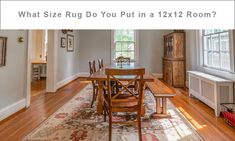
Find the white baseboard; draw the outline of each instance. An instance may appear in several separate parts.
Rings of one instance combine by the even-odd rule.
[[[2,109],[0,109],[0,121],[1,121],[6,118],[22,109],[26,107],[26,101],[27,100],[23,99],[6,107]]]
[[[86,77],[90,76],[90,73],[88,72],[80,72],[78,73],[79,77]]]
[[[57,82],[57,89],[58,89],[69,83],[74,80],[78,78],[80,74],[81,73],[78,73],[74,75],[64,79],[65,80],[63,80],[59,82]]]
[[[157,78],[163,78],[163,74],[161,73],[153,73],[151,74]]]

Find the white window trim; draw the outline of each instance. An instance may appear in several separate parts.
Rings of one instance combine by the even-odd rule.
[[[135,30],[135,47],[136,45],[135,52],[135,62],[139,63],[139,31],[137,30]],[[115,51],[114,36],[114,30],[111,30],[111,59],[110,57],[111,61],[112,63],[113,61],[113,59],[115,55]]]
[[[235,60],[234,51],[234,35],[233,35],[235,32],[233,30],[229,30],[229,46],[231,51],[230,54],[230,58],[231,72],[224,71],[208,67],[204,66],[203,59],[203,48],[201,34],[202,36],[202,30],[197,30],[196,33],[196,37],[197,55],[197,70],[208,73],[213,75],[220,76],[226,78],[235,80],[235,73],[234,58]]]

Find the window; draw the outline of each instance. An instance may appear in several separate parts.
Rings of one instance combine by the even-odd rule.
[[[113,31],[112,54],[112,59],[114,59],[120,56],[127,57],[128,57],[132,60],[130,61],[136,61],[137,57],[137,50],[136,35],[136,31],[134,30],[124,30],[118,29],[120,30],[115,30]]]
[[[204,30],[203,29],[202,34],[203,58],[203,64],[204,66],[220,70],[230,72],[232,72],[231,63],[231,52],[229,37],[229,31],[227,30],[213,29],[215,30]]]

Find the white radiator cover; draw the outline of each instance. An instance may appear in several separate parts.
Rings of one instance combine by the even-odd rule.
[[[189,95],[197,98],[202,101],[209,106],[214,109],[216,117],[217,116],[219,116],[221,111],[221,103],[232,103],[233,101],[233,82],[230,80],[228,80],[211,75],[204,73],[196,71],[188,71],[189,73]]]

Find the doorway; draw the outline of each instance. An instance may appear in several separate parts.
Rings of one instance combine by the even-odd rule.
[[[36,95],[42,93],[46,94],[49,92],[55,92],[57,89],[57,78],[56,80],[57,72],[57,46],[59,45],[58,40],[58,31],[56,30],[29,30],[28,32],[28,36],[27,67],[27,74],[26,95],[26,107],[29,107],[31,98],[32,95]],[[38,49],[35,45],[38,41],[39,46],[45,46]],[[34,68],[34,64],[38,64],[39,67],[34,70],[32,69]],[[39,39],[35,40],[38,36]],[[36,37],[35,36],[36,34],[39,34]],[[33,52],[37,52],[34,55]],[[33,72],[33,71],[35,71],[35,76]],[[32,82],[34,81],[35,83]]]
[[[46,74],[47,66],[47,58],[48,38],[48,34],[47,30],[33,30],[32,33],[32,41],[33,43],[31,47],[32,47],[31,58],[31,94],[30,92],[31,97],[34,96],[40,95],[41,94],[45,94],[46,90],[46,84],[47,72]]]

